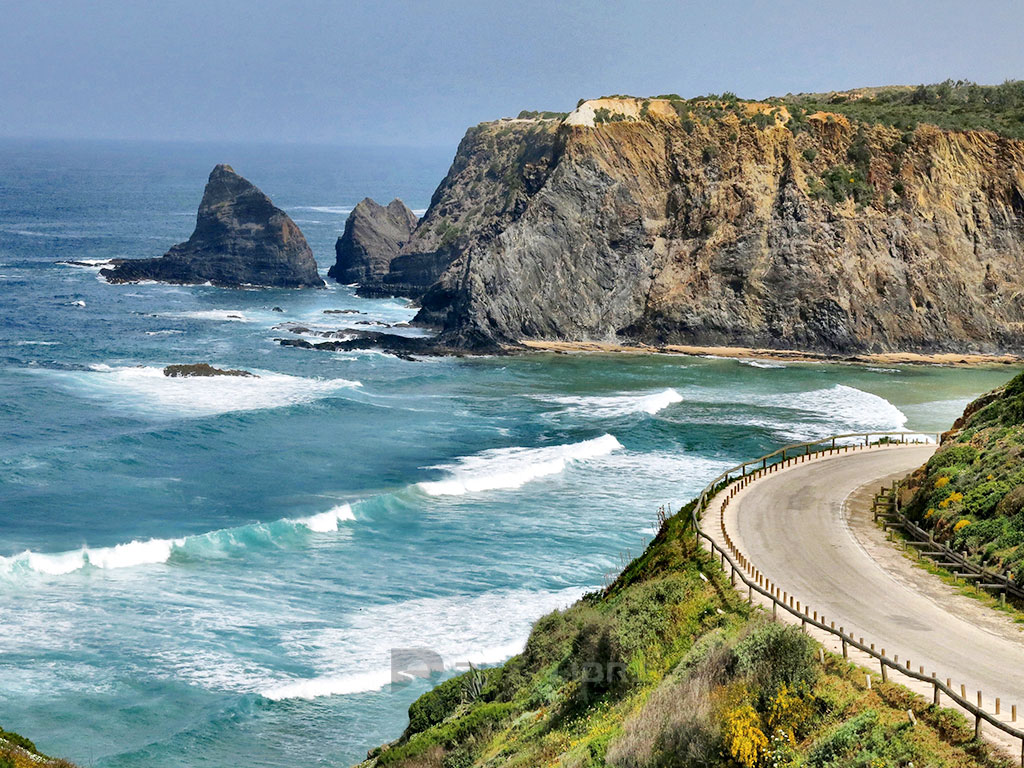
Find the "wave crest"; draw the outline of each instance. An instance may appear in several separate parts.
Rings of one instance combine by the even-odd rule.
[[[446,471],[447,477],[441,480],[420,482],[417,487],[429,496],[456,495],[503,489],[515,489],[535,479],[561,473],[570,464],[605,455],[623,447],[611,433],[599,437],[572,444],[534,448],[518,447],[486,450],[478,454],[460,459],[457,463],[438,465],[430,468]]]
[[[87,547],[60,553],[40,553],[27,550],[20,554],[7,557],[0,556],[0,578],[11,578],[22,574],[33,573],[50,576],[63,576],[88,567],[105,570],[167,563],[178,557],[189,560],[223,556],[233,550],[240,550],[263,543],[274,545],[288,542],[304,532],[322,534],[339,530],[343,522],[355,521],[355,517],[350,504],[341,504],[327,511],[306,517],[280,520],[268,523],[256,523],[177,538],[136,540],[109,547],[93,548]]]

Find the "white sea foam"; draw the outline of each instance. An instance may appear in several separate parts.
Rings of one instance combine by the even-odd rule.
[[[123,408],[154,418],[213,416],[229,412],[257,410],[307,404],[342,390],[361,386],[360,382],[343,379],[313,379],[257,370],[254,377],[219,376],[215,377],[166,377],[160,367],[113,367],[101,364],[91,366],[91,371],[61,371],[42,369],[38,371],[55,377],[77,394],[100,401],[109,406]]]
[[[331,214],[346,215],[352,212],[353,208],[350,206],[293,206],[291,210],[312,211]]]
[[[329,533],[339,530],[343,522],[355,521],[355,517],[349,504],[341,504],[321,513],[301,518],[288,518],[268,523],[258,523],[176,538],[153,538],[146,540],[135,540],[109,547],[87,547],[59,553],[40,553],[27,550],[23,553],[7,557],[0,556],[0,578],[10,578],[28,572],[52,576],[63,576],[88,567],[106,570],[167,563],[176,552],[191,557],[214,556],[227,550],[256,546],[263,541],[276,541],[300,528],[316,533]]]
[[[786,365],[779,363],[765,360],[751,359],[739,359],[739,362],[744,365],[751,367],[765,369],[785,369]]]
[[[33,340],[23,340],[16,342],[16,346],[47,346],[60,345],[62,342],[55,341]]]
[[[572,587],[556,590],[501,589],[474,596],[452,596],[416,599],[367,607],[349,616],[343,627],[299,629],[283,643],[292,659],[310,666],[320,674],[310,678],[266,681],[259,690],[264,697],[274,700],[307,699],[377,690],[391,683],[391,648],[426,648],[439,656],[446,670],[466,670],[469,663],[478,665],[498,663],[521,651],[532,624],[539,616],[574,603],[588,588]]]
[[[837,384],[829,388],[814,390],[808,392],[787,394],[778,396],[780,407],[805,411],[826,416],[829,420],[856,431],[865,429],[882,430],[900,430],[906,425],[907,417],[901,410],[883,397],[844,384]]]
[[[351,521],[355,519],[353,512],[349,504],[342,504],[322,513],[303,518],[297,518],[293,522],[303,525],[313,532],[324,533],[336,531],[342,521]]]
[[[421,218],[426,213],[427,209],[423,208],[424,209],[412,209],[412,213],[419,218]]]
[[[609,396],[535,396],[538,399],[566,406],[565,412],[574,416],[600,418],[613,418],[642,413],[653,415],[673,404],[683,402],[683,397],[679,392],[671,387],[659,392],[649,393],[626,393]]]
[[[81,259],[75,261],[75,263],[64,261],[57,262],[58,265],[82,269],[94,269],[96,270],[113,265],[113,260],[107,259]]]
[[[766,395],[755,392],[732,392],[725,396],[718,391],[693,392],[694,402],[752,406],[754,413],[729,410],[715,415],[715,424],[734,424],[765,429],[776,433],[779,439],[787,441],[803,441],[843,432],[898,431],[905,427],[908,417],[897,407],[883,397],[847,385],[837,384],[831,387],[801,392],[778,393]]]
[[[441,480],[418,483],[419,489],[431,496],[456,495],[501,489],[515,489],[535,479],[561,473],[568,465],[608,454],[623,447],[611,433],[600,437],[572,444],[532,448],[518,447],[486,450],[478,454],[460,459],[457,463],[438,465],[430,468],[445,471],[446,477]]]
[[[255,322],[240,310],[228,310],[219,309],[215,310],[202,310],[188,311],[175,314],[174,317],[202,320],[246,323]]]
[[[149,331],[145,332],[147,336],[172,335],[182,334],[185,332],[183,330],[173,329],[163,329],[165,330]]]

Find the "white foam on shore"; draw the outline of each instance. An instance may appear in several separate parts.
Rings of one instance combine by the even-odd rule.
[[[575,416],[598,418],[613,418],[642,413],[653,415],[673,404],[683,402],[683,397],[676,389],[668,388],[662,391],[651,393],[627,393],[609,396],[535,396],[538,399],[566,406],[565,412]]]
[[[429,468],[446,471],[446,477],[441,480],[417,483],[417,487],[430,496],[462,495],[500,489],[515,489],[535,479],[561,473],[571,464],[602,456],[623,447],[611,433],[599,437],[572,444],[532,448],[518,447],[486,450],[478,454],[460,459],[455,463],[434,466]]]
[[[367,607],[349,616],[344,626],[338,628],[298,630],[284,642],[290,657],[315,669],[320,674],[304,679],[268,681],[259,688],[260,695],[272,700],[309,699],[379,690],[391,682],[391,649],[427,648],[437,656],[446,671],[465,671],[469,663],[480,665],[499,663],[521,651],[533,622],[546,613],[570,605],[591,588],[571,587],[555,590],[501,589],[471,596],[459,595],[416,599]]]
[[[766,360],[750,359],[742,359],[738,359],[740,364],[755,368],[766,369],[785,369],[786,365],[779,363]]]
[[[162,368],[153,366],[119,367],[97,364],[88,371],[61,371],[46,369],[32,369],[53,376],[79,395],[150,417],[198,417],[213,416],[236,411],[260,410],[306,404],[328,396],[340,390],[361,387],[360,382],[346,379],[313,379],[265,371],[254,371],[255,376],[171,377],[165,376]]]

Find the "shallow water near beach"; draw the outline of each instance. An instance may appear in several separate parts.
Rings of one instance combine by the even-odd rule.
[[[533,620],[605,582],[651,538],[660,505],[680,506],[723,468],[785,444],[845,431],[946,429],[970,398],[1009,379],[1016,370],[795,364],[668,356],[530,354],[525,356],[404,361],[375,352],[337,354],[281,347],[275,339],[297,337],[289,325],[324,331],[408,322],[416,311],[404,299],[362,300],[344,285],[318,291],[243,291],[148,284],[111,286],[98,279],[98,267],[56,263],[158,255],[190,234],[206,175],[216,162],[228,162],[272,197],[303,229],[325,274],[348,211],[366,194],[385,202],[396,196],[422,212],[454,151],[0,142],[0,719],[0,726],[26,733],[44,750],[92,766],[249,766],[345,765],[402,731],[410,702],[466,662],[496,663],[519,651]],[[410,647],[431,648],[448,668],[432,678],[391,685],[390,649]],[[259,378],[169,379],[161,367],[186,361],[247,369]]]

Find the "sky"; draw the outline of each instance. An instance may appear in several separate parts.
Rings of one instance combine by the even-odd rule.
[[[707,2],[612,0],[290,0],[0,0],[0,137],[138,139],[352,145],[454,146],[469,126],[529,109],[572,110],[579,99],[615,93],[695,95],[731,91],[748,98],[874,85],[931,83],[949,78],[991,83],[1024,77],[1024,5],[1017,0],[965,2],[885,0],[718,0]]]

